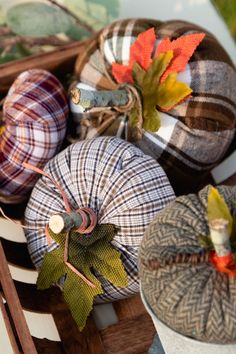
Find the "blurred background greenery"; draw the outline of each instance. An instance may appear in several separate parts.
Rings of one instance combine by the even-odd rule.
[[[213,3],[218,10],[220,14],[221,14],[229,28],[229,29],[235,40],[236,40],[236,0],[212,0]]]

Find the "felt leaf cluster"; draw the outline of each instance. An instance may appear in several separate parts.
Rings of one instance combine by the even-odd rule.
[[[152,58],[152,53],[154,49],[156,38],[154,27],[140,34],[130,48],[130,56],[128,65],[124,65],[117,63],[112,63],[112,73],[118,83],[130,83],[135,85],[141,94],[143,109],[143,129],[154,132],[158,130],[160,126],[160,115],[159,111],[168,111],[188,97],[192,91],[190,87],[184,83],[177,80],[177,73],[183,71],[186,65],[196,48],[203,39],[205,34],[201,33],[186,35],[172,41],[168,38],[162,40],[155,51],[154,58]],[[135,109],[130,114],[130,120],[131,126],[135,127],[137,121],[135,118]]]
[[[114,225],[108,224],[102,224],[96,226],[92,234],[81,234],[71,231],[68,240],[68,260],[70,267],[66,264],[64,257],[67,238],[65,232],[57,235],[50,230],[49,231],[50,236],[58,243],[59,247],[44,256],[43,263],[38,276],[37,283],[38,289],[45,289],[60,281],[63,281],[63,296],[70,309],[73,317],[78,325],[80,330],[84,329],[88,315],[92,309],[94,297],[103,293],[102,285],[95,275],[96,271],[114,285],[120,287],[128,287],[128,277],[120,258],[120,254],[117,250],[113,248],[110,242],[115,235],[116,229]],[[71,269],[74,267],[96,286],[94,287],[90,286]]]
[[[209,222],[215,219],[224,219],[228,221],[229,223],[229,229],[230,241],[232,248],[236,250],[236,227],[234,218],[232,216],[228,206],[225,201],[216,188],[212,187],[211,186],[209,193],[208,192],[207,211],[207,218],[208,222]],[[205,248],[209,250],[214,250],[214,247],[212,242],[210,236],[202,236],[202,234],[199,238],[200,244]]]

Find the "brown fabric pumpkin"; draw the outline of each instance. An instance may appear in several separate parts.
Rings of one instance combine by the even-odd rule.
[[[83,54],[78,57],[75,70],[79,86],[85,84],[92,89],[101,90],[112,90],[117,88],[117,83],[112,73],[112,62],[128,65],[130,48],[139,34],[153,27],[155,28],[157,48],[161,40],[168,37],[171,41],[189,34],[203,32],[206,36],[194,52],[185,70],[178,74],[179,80],[188,84],[193,91],[190,98],[179,104],[167,112],[161,112],[161,128],[153,133],[144,131],[143,138],[135,143],[142,150],[156,159],[164,169],[177,195],[192,192],[204,185],[210,171],[224,156],[234,136],[235,129],[236,107],[235,103],[236,91],[236,72],[233,64],[229,57],[215,37],[205,30],[191,23],[176,20],[163,22],[149,19],[129,19],[115,22],[102,30],[97,35],[90,43]],[[120,120],[124,119],[124,113],[119,113],[114,120],[114,110],[110,109],[110,114],[100,114],[99,119],[91,119],[91,111],[84,113],[72,104],[71,108],[74,113],[74,119],[77,126],[81,124],[83,132],[83,138],[101,135],[119,135]],[[129,135],[125,129],[122,137],[127,139]],[[124,126],[128,126],[126,119]]]

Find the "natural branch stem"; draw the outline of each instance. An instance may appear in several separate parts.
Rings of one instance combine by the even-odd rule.
[[[72,100],[75,104],[79,104],[86,110],[96,107],[119,107],[126,106],[129,101],[129,92],[125,89],[121,89],[110,91],[100,90],[102,91],[93,91],[84,89],[74,88],[71,91],[71,96]]]
[[[88,25],[87,23],[83,21],[67,8],[61,4],[54,0],[46,0],[48,1],[52,4],[58,7],[63,11],[73,18],[75,19],[76,23],[80,26],[84,28],[88,31],[93,34],[95,33],[95,31],[92,26]]]
[[[49,227],[55,234],[59,234],[61,232],[67,232],[73,228],[79,228],[81,225],[83,220],[80,214],[75,212],[70,212],[72,213],[63,213],[54,215],[50,217],[49,222]],[[88,222],[89,224],[89,219]]]
[[[210,236],[215,249],[216,254],[219,256],[225,256],[231,253],[231,249],[229,237],[229,232],[228,228],[229,222],[225,219],[213,219],[209,224],[210,232]]]

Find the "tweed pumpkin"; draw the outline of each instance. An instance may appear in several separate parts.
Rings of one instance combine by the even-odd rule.
[[[197,194],[191,194],[179,197],[157,215],[149,226],[141,243],[139,255],[139,271],[141,282],[141,286],[144,296],[157,318],[176,331],[184,335],[204,342],[224,344],[229,343],[236,343],[236,319],[235,315],[236,303],[236,277],[221,271],[215,267],[201,243],[198,236],[209,235],[209,231],[207,211],[209,187],[208,185]],[[234,219],[236,214],[235,204],[236,196],[236,187],[220,186],[216,188],[224,199]]]

